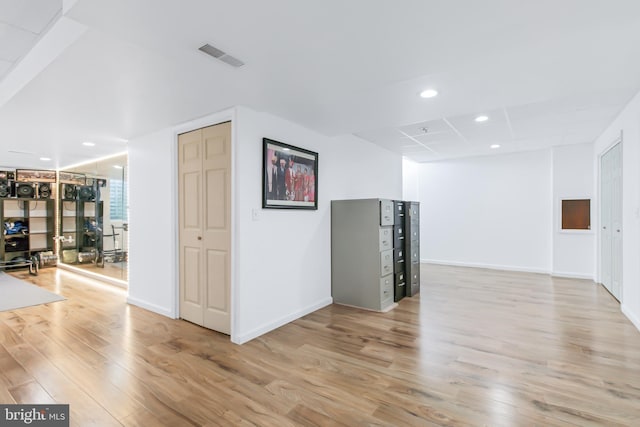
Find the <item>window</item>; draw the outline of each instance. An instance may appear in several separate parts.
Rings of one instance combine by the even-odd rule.
[[[580,199],[578,200],[562,200],[562,229],[585,230],[590,230],[590,199]]]
[[[126,204],[127,196],[125,183],[121,180],[115,179],[111,179],[109,188],[110,196],[110,221],[120,221],[127,222],[127,209]]]

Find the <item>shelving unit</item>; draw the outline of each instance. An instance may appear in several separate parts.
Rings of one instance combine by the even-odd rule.
[[[41,252],[54,251],[55,219],[55,201],[50,199],[6,198],[0,200],[0,215],[3,225],[3,232],[0,238],[0,261],[27,260]],[[14,228],[7,226],[14,223]],[[15,228],[15,223],[21,225]]]
[[[76,200],[63,200],[60,201],[59,215],[60,219],[60,240],[59,253],[61,261],[65,263],[76,263],[77,261],[78,244],[77,221],[76,217],[77,205]]]
[[[61,186],[70,184],[61,184],[60,192],[63,196],[60,203],[60,249],[62,262],[69,264],[76,264],[92,262],[103,266],[103,203],[100,199],[100,192],[97,186],[78,186],[78,191],[68,192]],[[94,196],[87,200],[80,198],[81,189],[92,188]],[[73,200],[68,196],[65,200],[65,195],[73,194]]]

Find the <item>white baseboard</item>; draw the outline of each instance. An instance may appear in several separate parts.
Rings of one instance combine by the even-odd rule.
[[[170,318],[175,319],[176,317],[172,310],[153,304],[144,301],[130,296],[127,299],[127,303],[133,305],[137,306],[150,311]]]
[[[624,315],[631,321],[636,328],[640,331],[640,319],[634,314],[629,310],[625,304],[621,304],[621,310]]]
[[[231,341],[236,344],[243,344],[259,336],[276,329],[286,324],[322,308],[332,304],[334,300],[330,297],[329,297],[302,309],[296,311],[267,324],[254,329],[253,330],[243,334],[232,334]]]
[[[476,263],[453,261],[436,260],[430,259],[421,259],[421,263],[437,264],[444,265],[479,268],[508,271],[524,272],[537,273],[548,274],[552,273],[549,270],[532,268],[528,267],[513,266],[503,265],[487,264],[483,263]]]
[[[553,272],[550,274],[554,277],[566,278],[585,279],[591,280],[595,282],[595,279],[593,275],[585,274],[581,273],[563,272]]]

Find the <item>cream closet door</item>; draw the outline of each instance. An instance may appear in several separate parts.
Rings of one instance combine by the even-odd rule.
[[[231,177],[231,123],[221,124],[179,135],[179,182],[180,318],[226,334],[230,334],[230,260],[231,226],[230,221]]]

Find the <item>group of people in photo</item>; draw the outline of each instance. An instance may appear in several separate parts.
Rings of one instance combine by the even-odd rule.
[[[315,202],[315,174],[314,167],[305,158],[297,159],[292,155],[286,155],[280,154],[274,151],[271,157],[271,163],[268,168],[267,173],[267,198],[271,200],[281,200]]]

